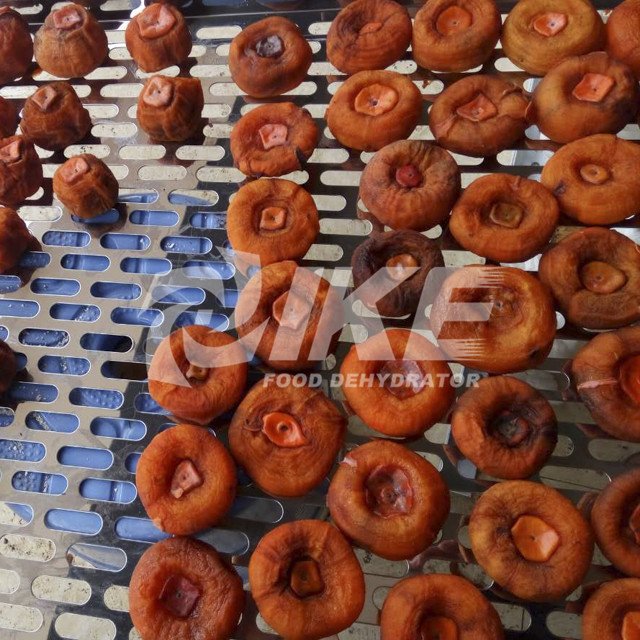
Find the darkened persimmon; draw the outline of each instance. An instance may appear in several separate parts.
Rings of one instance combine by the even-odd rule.
[[[303,164],[311,156],[319,141],[319,130],[309,112],[289,102],[262,105],[246,113],[233,127],[230,138],[230,146],[235,165],[243,173],[254,177],[283,175],[301,169]]]
[[[358,150],[375,151],[397,140],[409,137],[419,122],[422,111],[422,97],[418,88],[409,77],[393,71],[379,70],[377,71],[361,71],[350,77],[341,85],[332,98],[326,112],[326,118],[329,129],[341,145]]]
[[[563,212],[583,224],[594,225],[610,225],[640,213],[640,182],[636,179],[640,172],[640,145],[610,134],[597,134],[571,142],[563,146],[543,166],[541,181],[557,198]]]
[[[640,577],[640,469],[636,468],[616,477],[603,489],[595,501],[591,510],[591,521],[597,544],[609,561],[620,571],[628,575]]]
[[[534,276],[517,268],[490,266],[468,266],[453,272],[445,281],[433,305],[431,312],[431,326],[441,348],[452,360],[492,373],[507,373],[536,367],[546,359],[552,347],[556,330],[556,319],[551,292]]]
[[[125,31],[125,41],[127,49],[138,66],[145,72],[150,73],[159,71],[173,65],[180,65],[187,59],[192,47],[192,39],[186,22],[181,12],[173,5],[163,2],[156,2],[146,7],[142,12],[131,19]]]
[[[3,138],[12,136],[16,131],[19,119],[18,112],[13,103],[4,98],[0,97],[0,139]]]
[[[438,144],[451,151],[472,156],[487,156],[494,155],[519,141],[524,135],[527,125],[525,114],[529,103],[521,88],[498,77],[486,75],[470,75],[450,85],[436,98],[429,113],[429,125]]]
[[[229,205],[227,213],[227,233],[234,252],[236,265],[243,271],[251,264],[264,266],[285,260],[301,260],[314,242],[320,230],[317,207],[312,197],[305,189],[293,182],[281,179],[261,179],[249,182],[241,187]]]
[[[17,372],[17,363],[15,355],[12,349],[2,340],[0,340],[0,394],[5,393],[11,386]]]
[[[574,385],[598,426],[612,436],[627,441],[640,442],[640,325],[599,334],[580,350],[572,361],[571,372]]]
[[[25,75],[31,66],[34,50],[28,24],[24,17],[19,12],[7,6],[0,7],[0,84],[5,84]],[[9,133],[3,135],[11,135],[15,129]]]
[[[181,424],[167,429],[156,435],[142,453],[136,471],[136,485],[140,499],[149,517],[158,528],[174,535],[188,535],[217,524],[230,509],[236,494],[236,468],[232,458],[220,441],[207,430],[196,426]]]
[[[557,418],[550,404],[542,394],[525,382],[509,376],[495,376],[480,380],[476,386],[468,390],[459,398],[452,415],[451,424],[453,437],[460,451],[482,472],[501,479],[524,479],[539,471],[551,455],[557,442],[558,434]]]
[[[366,165],[360,180],[360,197],[370,213],[382,223],[394,229],[410,229],[422,231],[445,222],[460,192],[461,184],[460,169],[450,153],[434,144],[422,141],[399,140],[381,148]]]
[[[504,640],[503,626],[495,609],[486,597],[469,581],[457,575],[435,574],[408,577],[400,581],[391,589],[384,602],[380,620],[381,640]]]
[[[189,640],[196,638],[203,640],[229,640],[233,636],[244,608],[245,597],[241,578],[213,547],[198,540],[182,537],[164,539],[144,551],[133,572],[129,587],[129,609],[132,620],[143,640]]]
[[[91,129],[91,118],[72,86],[66,82],[56,82],[41,86],[25,103],[20,128],[24,137],[42,148],[54,151],[62,149],[83,139]]]
[[[628,65],[632,70],[638,79],[640,79],[640,0],[625,0],[614,8],[607,20],[606,29],[607,51],[614,58]]]
[[[0,274],[5,273],[15,267],[18,263],[22,255],[31,243],[32,237],[25,223],[22,219],[14,210],[2,207],[0,207]]]
[[[544,75],[560,62],[572,56],[581,55],[604,48],[604,24],[596,9],[589,0],[519,0],[507,16],[501,38],[505,55],[516,65],[534,75]]]
[[[56,196],[71,213],[81,218],[91,218],[102,214],[114,207],[117,201],[119,190],[119,184],[109,167],[101,160],[91,154],[82,154],[73,157],[68,160],[57,169],[53,177],[53,189]]]
[[[325,360],[328,354],[333,353],[342,325],[342,301],[337,292],[325,279],[291,261],[284,261],[268,265],[255,274],[240,293],[236,308],[237,331],[241,341],[251,353],[255,353],[271,368],[289,370],[308,369]]]
[[[572,324],[591,329],[609,329],[623,327],[640,319],[640,247],[627,237],[615,231],[596,227],[575,231],[543,254],[539,266],[539,277],[550,289],[560,309]]]
[[[193,325],[177,329],[161,341],[154,354],[149,367],[149,393],[156,402],[179,419],[202,425],[209,424],[214,418],[235,406],[242,396],[246,385],[247,373],[246,355],[239,342],[229,335],[201,325]]]
[[[374,234],[357,247],[352,254],[352,270],[356,295],[367,306],[384,316],[397,317],[415,313],[421,298],[427,277],[433,268],[444,267],[444,260],[436,242],[415,231],[405,230]],[[379,271],[382,277],[381,286],[394,285],[390,292],[379,299],[379,286],[362,286]]]
[[[327,34],[327,57],[333,66],[344,73],[353,74],[360,71],[385,69],[403,56],[411,42],[412,24],[407,9],[393,0],[355,0],[342,9],[333,20]]]
[[[376,440],[350,450],[334,475],[329,488],[327,502],[333,521],[350,540],[381,557],[391,560],[411,559],[431,545],[436,538],[448,515],[450,506],[449,492],[445,483],[434,467],[422,457],[399,444],[383,440]]]
[[[12,207],[19,205],[27,198],[36,193],[42,184],[43,178],[42,165],[33,144],[20,135],[14,135],[0,140],[0,204]]]
[[[281,16],[271,16],[247,26],[231,42],[228,61],[232,77],[241,90],[253,97],[262,98],[278,96],[295,88],[304,80],[312,61],[313,54],[310,46],[295,23]]]
[[[453,236],[463,248],[485,258],[498,262],[522,262],[531,258],[540,252],[550,240],[558,223],[560,213],[557,200],[546,188],[536,181],[513,175],[496,173],[478,178],[467,187],[453,208],[449,228]]]
[[[150,78],[146,83],[139,97],[137,105],[137,118],[141,128],[154,140],[167,142],[176,141],[183,141],[196,135],[201,132],[202,124],[202,111],[204,104],[204,97],[201,81],[197,78],[170,77],[158,75]]]
[[[601,585],[589,598],[584,609],[582,620],[582,640],[637,640],[640,633],[640,580],[636,578],[627,578],[609,581]]]
[[[461,72],[482,65],[492,55],[501,33],[502,24],[500,12],[494,0],[431,0],[422,6],[415,16],[412,43],[413,57],[420,66],[433,71]]]
[[[593,536],[589,524],[574,505],[556,490],[541,484],[522,480],[513,480],[494,485],[482,494],[472,511],[469,524],[469,535],[474,556],[483,569],[501,586],[517,597],[536,602],[561,600],[579,586],[590,565],[594,548]]]
[[[454,400],[455,395],[451,381],[451,371],[441,352],[430,342],[418,333],[403,329],[388,329],[353,347],[344,358],[341,368],[344,382],[343,392],[349,406],[370,428],[390,436],[399,437],[411,437],[423,433],[444,417]],[[374,377],[372,384],[369,377]]]
[[[640,90],[637,80],[629,67],[611,58],[604,52],[596,52],[585,55],[568,58],[553,68],[536,87],[527,116],[529,121],[536,124],[544,135],[559,143],[567,143],[588,136],[601,133],[616,133],[629,123],[637,113]]]
[[[235,412],[229,430],[229,444],[235,459],[262,490],[269,494],[281,497],[303,496],[320,484],[328,475],[342,446],[346,429],[346,420],[337,408],[321,390],[308,387],[294,387],[290,376],[287,385],[276,384],[274,379],[259,381],[247,394]]]
[[[263,618],[279,635],[291,640],[319,640],[348,628],[358,617],[364,605],[365,591],[364,577],[358,561],[349,544],[338,530],[329,523],[316,520],[302,520],[281,525],[266,534],[258,544],[249,562],[249,579],[252,595]]]
[[[68,4],[51,12],[35,35],[34,44],[35,59],[43,70],[55,76],[64,78],[85,76],[97,68],[106,59],[108,52],[108,46],[106,34],[101,24],[81,4]]]

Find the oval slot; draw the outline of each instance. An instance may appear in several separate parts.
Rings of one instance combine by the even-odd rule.
[[[76,467],[99,470],[106,470],[112,466],[114,458],[112,452],[106,449],[72,446],[65,446],[60,448],[57,455],[58,462],[62,465]]]
[[[72,390],[69,395],[70,402],[75,405],[108,409],[118,409],[124,403],[124,396],[120,391],[100,389],[88,388],[83,388],[79,387]]]
[[[90,363],[87,359],[70,357],[54,356],[45,355],[38,361],[38,367],[42,372],[46,373],[77,376],[85,375],[90,369]]]
[[[90,429],[93,434],[98,436],[124,440],[137,441],[141,440],[146,434],[146,426],[144,421],[120,418],[98,417],[93,419],[90,425]]]
[[[44,521],[45,526],[50,529],[88,535],[96,535],[102,528],[102,519],[100,515],[94,512],[87,512],[64,509],[51,509],[45,513]]]
[[[0,459],[30,462],[39,462],[46,456],[46,450],[43,444],[38,442],[3,439],[0,439]]]
[[[26,415],[25,422],[28,429],[50,431],[61,433],[73,433],[79,428],[79,418],[72,414],[37,411],[32,411]]]
[[[66,320],[78,322],[95,322],[100,316],[100,309],[94,305],[84,305],[68,303],[55,303],[50,310],[50,314],[53,319],[60,320]]]
[[[17,471],[12,478],[12,486],[15,490],[20,491],[34,493],[43,493],[51,495],[61,495],[66,492],[68,484],[66,478],[59,474],[34,472],[28,471]]]
[[[110,480],[106,479],[89,478],[81,482],[79,489],[80,495],[85,498],[91,500],[121,503],[122,504],[129,504],[135,500],[137,493],[135,485],[131,482]]]

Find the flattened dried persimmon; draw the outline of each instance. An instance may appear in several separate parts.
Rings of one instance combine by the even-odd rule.
[[[0,207],[0,274],[3,274],[13,269],[18,263],[22,255],[27,249],[32,241],[32,237],[25,223],[22,219],[14,210],[2,207]]]
[[[240,294],[236,308],[237,331],[241,341],[251,353],[255,353],[272,368],[285,370],[308,369],[323,361],[335,348],[338,335],[342,328],[342,302],[336,290],[323,278],[291,261],[284,261],[267,265],[252,277]]]
[[[514,84],[497,77],[486,75],[471,75],[451,84],[436,98],[429,113],[429,125],[438,144],[451,151],[473,156],[487,156],[494,155],[514,144],[522,138],[527,127],[525,112],[529,103],[522,90]]]
[[[393,0],[356,0],[345,7],[339,12],[332,22],[327,35],[327,59],[339,70],[349,75],[360,71],[384,69],[400,59],[405,53],[411,41],[412,25],[407,9]]]
[[[156,72],[171,66],[182,64],[188,57],[192,47],[192,39],[186,22],[181,12],[170,3],[159,2],[151,4],[131,19],[125,31],[125,41],[127,49],[138,66],[146,73]]]
[[[342,145],[358,150],[376,151],[393,142],[408,137],[418,124],[422,111],[422,96],[415,84],[406,76],[396,72],[395,71],[360,71],[347,79],[333,96],[326,113],[327,124],[332,133]]]
[[[415,231],[391,231],[371,236],[355,249],[352,256],[352,270],[356,296],[367,306],[384,316],[397,317],[415,313],[419,304],[427,278],[432,269],[444,266],[444,260],[436,242]],[[384,277],[383,283],[394,287],[380,299],[378,287],[367,288],[366,282],[378,272]]]
[[[636,114],[640,93],[637,80],[629,67],[611,58],[604,52],[599,52],[568,58],[553,68],[537,86],[533,94],[531,106],[527,113],[529,121],[536,124],[543,133],[552,140],[559,143],[567,143],[596,134],[618,132],[632,120]]]
[[[50,150],[60,150],[83,139],[91,129],[91,120],[89,112],[85,109],[72,86],[66,82],[55,82],[40,87],[25,103],[20,127],[24,137],[40,147]]]
[[[0,340],[0,394],[5,393],[10,387],[14,379],[17,372],[17,363],[15,355],[13,351],[5,341]]]
[[[280,176],[300,169],[316,148],[319,138],[319,130],[309,112],[289,102],[262,105],[245,114],[233,127],[230,138],[231,151],[235,164],[242,173],[255,177],[268,176]]]
[[[53,189],[56,196],[71,213],[81,218],[91,218],[102,214],[114,207],[117,201],[119,190],[119,184],[109,167],[101,160],[90,153],[72,157],[57,169],[53,177]]]
[[[230,202],[227,213],[227,233],[234,252],[236,265],[244,272],[249,264],[264,266],[285,260],[301,260],[314,242],[320,230],[317,207],[311,195],[303,188],[291,181],[279,179],[259,179],[243,185]]]
[[[163,540],[153,545],[144,552],[134,570],[129,587],[129,609],[132,620],[143,640],[189,640],[196,638],[203,640],[229,640],[234,634],[244,608],[245,598],[241,579],[234,569],[209,545],[189,538],[176,537]]]
[[[433,543],[449,512],[450,503],[449,492],[445,483],[432,465],[422,457],[399,444],[383,440],[376,440],[350,450],[334,475],[329,488],[327,503],[333,520],[346,536],[360,546],[371,551],[381,557],[391,560],[411,559]]]
[[[455,394],[451,382],[451,371],[441,352],[430,342],[418,333],[403,329],[388,329],[349,349],[340,369],[343,379],[343,392],[349,406],[370,428],[390,436],[399,437],[413,437],[425,432],[444,416],[453,402]]]
[[[431,0],[422,6],[415,16],[412,41],[412,50],[414,58],[420,66],[433,71],[443,71],[456,72],[468,70],[483,64],[490,58],[499,39],[502,26],[500,12],[494,0]]]
[[[521,0],[510,10],[504,25],[501,39],[506,56],[517,66],[535,75],[545,75],[557,64],[568,58],[603,49],[605,37],[603,21],[590,0]]]
[[[594,547],[593,537],[588,523],[574,505],[556,490],[541,484],[520,480],[497,483],[482,494],[472,511],[469,526],[469,535],[474,556],[483,569],[501,586],[517,597],[536,602],[545,602],[563,599],[580,585],[590,565]]]
[[[321,390],[308,387],[294,387],[290,376],[287,384],[282,384],[283,374],[279,374],[277,385],[274,379],[260,381],[249,391],[235,412],[229,430],[229,444],[234,458],[262,490],[271,495],[287,497],[304,495],[320,484],[328,475],[342,446],[346,429],[346,420],[337,408]]]
[[[640,327],[635,326],[599,334],[583,347],[576,355],[571,364],[571,372],[573,384],[599,427],[612,436],[627,441],[640,442]]]
[[[390,591],[383,605],[380,622],[381,630],[381,640],[503,640],[504,636],[503,626],[495,609],[486,597],[471,583],[465,579],[456,575],[430,574],[409,577],[398,582]]]
[[[591,510],[591,522],[597,544],[607,559],[621,572],[636,577],[640,577],[640,469],[636,468],[614,478],[599,494]]]
[[[43,174],[42,165],[33,144],[20,135],[14,135],[7,138],[0,139],[0,204],[11,207],[17,206],[39,189],[43,180]]]
[[[3,138],[11,136],[15,133],[19,120],[18,111],[12,102],[4,98],[0,97],[0,138]]]
[[[453,208],[449,229],[454,237],[462,247],[478,255],[497,262],[523,262],[535,256],[548,244],[558,223],[560,213],[557,200],[546,188],[536,181],[513,175],[496,173],[478,178],[467,187]]]
[[[201,325],[193,325],[177,329],[161,342],[154,354],[149,367],[149,393],[156,402],[179,419],[202,425],[209,424],[214,418],[230,409],[240,400],[245,388],[247,376],[246,355],[239,342],[229,335]]]
[[[640,172],[640,146],[611,134],[597,134],[571,142],[558,150],[543,167],[541,181],[557,198],[564,213],[583,224],[592,225],[610,225],[623,220],[640,212],[640,182],[636,179]]]
[[[261,98],[278,96],[295,88],[305,79],[313,57],[311,47],[296,24],[286,18],[279,16],[272,16],[246,26],[231,42],[229,53],[229,65],[232,77],[241,90],[254,97]]]
[[[382,223],[394,229],[408,229],[422,231],[445,222],[460,192],[461,182],[459,167],[449,152],[433,144],[422,141],[399,140],[381,148],[366,165],[360,180],[360,197],[370,213]]]
[[[445,281],[433,305],[430,316],[432,329],[441,349],[454,361],[492,373],[506,373],[533,368],[545,360],[551,349],[556,331],[556,319],[551,292],[535,276],[516,268],[473,265],[457,269]]]
[[[204,104],[204,98],[201,81],[197,78],[191,78],[171,77],[158,75],[150,78],[146,83],[139,97],[137,105],[137,118],[141,128],[155,141],[184,141],[201,133],[202,125],[202,111]]]
[[[609,581],[601,585],[590,597],[585,606],[582,619],[582,636],[584,640],[637,640],[640,636],[640,580],[636,578],[627,578]]]
[[[640,0],[626,0],[615,7],[609,16],[606,24],[607,50],[612,57],[626,64],[631,68],[638,79],[640,79]]]
[[[4,5],[0,10],[0,84],[5,84],[25,75],[31,66],[33,55],[33,46],[27,21],[19,12]],[[3,135],[11,135],[15,129],[9,133]]]
[[[229,510],[236,494],[236,469],[232,458],[220,441],[207,430],[200,427],[182,424],[167,429],[156,435],[143,452],[136,470],[136,484],[139,496],[148,515],[158,528],[174,535],[188,535],[217,524]]]
[[[85,76],[97,68],[106,59],[108,52],[107,38],[103,27],[92,14],[79,4],[68,4],[51,12],[35,35],[34,42],[34,51],[36,61],[44,71],[61,78],[65,78]]]
[[[358,561],[350,545],[338,530],[328,523],[316,520],[301,520],[282,525],[266,534],[258,544],[249,563],[249,581],[252,594],[260,613],[267,623],[281,636],[298,640],[319,640],[348,628],[358,617],[364,605],[365,591],[364,577]]]
[[[529,477],[543,466],[554,450],[558,436],[557,422],[554,411],[544,396],[528,384],[516,378],[504,376],[496,376],[480,380],[476,386],[466,391],[459,399],[454,409],[451,421],[452,434],[459,449],[480,471],[495,477],[505,479],[521,479]]]
[[[640,319],[640,248],[630,239],[616,231],[595,227],[576,231],[543,254],[539,267],[539,278],[549,286],[561,310],[570,322],[577,326],[592,329],[609,329],[623,327]]]

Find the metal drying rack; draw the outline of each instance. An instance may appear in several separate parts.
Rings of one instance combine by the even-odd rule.
[[[234,122],[252,105],[230,80],[226,59],[231,38],[245,26],[271,11],[281,10],[299,24],[313,46],[314,60],[306,82],[286,97],[311,111],[325,135],[304,170],[288,176],[314,194],[321,216],[321,234],[302,263],[312,268],[348,268],[353,249],[371,232],[371,224],[357,217],[359,175],[369,155],[345,150],[332,139],[323,120],[324,109],[342,78],[326,61],[324,38],[339,5],[332,0],[289,2],[190,0],[181,3],[195,41],[192,55],[182,68],[171,68],[165,73],[197,76],[204,83],[206,124],[202,140],[183,144],[151,144],[135,121],[135,103],[145,77],[131,60],[124,45],[124,29],[132,13],[141,11],[141,0],[106,0],[86,3],[108,31],[109,61],[86,78],[71,81],[94,120],[90,139],[61,153],[42,152],[45,186],[19,210],[42,247],[25,255],[22,262],[24,285],[17,276],[0,276],[0,334],[19,355],[21,370],[0,418],[0,638],[10,640],[122,640],[139,638],[127,613],[127,587],[133,566],[148,544],[164,536],[146,518],[135,491],[134,469],[142,449],[169,420],[146,393],[146,363],[159,339],[177,326],[195,322],[226,330],[243,280],[226,258],[225,213],[228,201],[245,177],[232,167],[228,137]],[[542,605],[509,600],[475,564],[468,562],[466,521],[475,497],[490,483],[467,461],[450,458],[448,424],[440,424],[409,446],[426,457],[442,472],[452,492],[452,512],[436,545],[417,562],[389,562],[356,549],[366,575],[367,601],[359,620],[339,639],[377,640],[377,617],[388,588],[410,572],[453,571],[469,577],[494,603],[511,639],[580,638],[579,616],[573,613],[579,592],[564,602]],[[633,463],[640,446],[594,436],[591,417],[581,403],[562,400],[568,383],[561,367],[591,335],[566,327],[558,314],[559,332],[550,356],[541,368],[518,375],[546,394],[560,421],[560,442],[538,480],[560,489],[577,503],[585,491],[597,490]],[[241,473],[238,499],[224,524],[199,536],[230,557],[246,584],[248,558],[262,535],[282,522],[300,518],[328,518],[324,500],[327,484],[302,499],[278,500],[264,495]],[[90,225],[73,220],[52,197],[51,176],[65,156],[91,152],[109,164],[122,185],[118,207]],[[552,150],[531,127],[526,142],[493,158],[477,159],[457,156],[466,185],[481,174],[498,171],[536,177]],[[425,98],[425,118],[430,101],[461,74],[433,74],[419,70],[409,55],[393,67],[415,79]],[[351,343],[367,337],[367,312],[361,310],[362,320],[343,331],[337,354],[325,362],[323,377],[335,371]],[[235,640],[259,640],[272,637],[250,597]],[[448,267],[483,261],[459,248],[447,232],[438,226],[427,233],[441,244]],[[41,72],[0,89],[0,94],[19,104],[51,77]],[[531,90],[534,80],[513,67],[497,50],[483,71],[508,76]],[[35,31],[52,7],[48,4],[16,3]],[[372,433],[353,416],[349,423],[348,448],[368,440]],[[597,552],[586,583],[614,575],[606,560]],[[640,242],[636,221],[615,228]],[[640,129],[634,123],[620,134],[640,141]],[[563,220],[554,240],[571,232],[571,221]],[[433,139],[425,123],[411,137]],[[537,258],[517,266],[535,271]],[[224,419],[213,427],[225,439]],[[252,367],[252,382],[260,377],[259,369]],[[500,2],[504,14],[513,4]],[[340,402],[339,390],[327,389]]]

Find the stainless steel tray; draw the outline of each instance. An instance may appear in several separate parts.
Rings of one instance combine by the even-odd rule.
[[[88,3],[109,32],[110,62],[74,85],[95,120],[90,139],[64,153],[92,152],[105,159],[121,182],[121,204],[99,224],[77,224],[52,198],[50,177],[65,155],[43,152],[46,186],[20,210],[43,249],[26,255],[22,263],[29,280],[21,288],[16,278],[0,277],[0,333],[20,355],[24,367],[11,392],[12,405],[0,410],[0,550],[0,638],[40,640],[47,638],[106,640],[138,637],[127,614],[127,586],[132,569],[147,545],[161,536],[146,519],[135,492],[134,471],[139,452],[168,420],[147,397],[145,364],[160,338],[177,325],[195,321],[226,330],[243,280],[226,261],[225,213],[228,201],[244,177],[232,167],[228,137],[233,124],[250,105],[230,81],[226,60],[229,39],[271,7],[285,9],[309,37],[315,53],[309,77],[289,98],[310,110],[326,134],[305,170],[290,176],[315,195],[321,215],[321,234],[303,263],[314,268],[348,268],[352,250],[370,232],[370,224],[356,217],[358,176],[368,156],[339,148],[324,127],[323,112],[341,77],[325,60],[324,37],[338,6],[333,0],[318,2],[184,1],[195,47],[186,67],[167,71],[194,75],[202,79],[206,99],[203,143],[152,145],[135,124],[135,102],[144,78],[127,55],[123,30],[132,11],[140,11],[140,0],[109,0]],[[338,638],[378,639],[377,616],[388,587],[411,571],[456,571],[474,580],[495,603],[511,638],[580,638],[579,617],[568,612],[581,593],[549,606],[510,601],[475,564],[465,562],[467,543],[465,521],[475,498],[488,484],[467,461],[454,464],[448,456],[449,427],[443,423],[409,446],[426,456],[444,475],[453,493],[453,508],[438,545],[416,562],[389,562],[357,550],[368,582],[367,602],[358,622]],[[582,404],[561,399],[567,382],[561,367],[589,337],[587,333],[561,328],[550,357],[539,370],[520,375],[548,396],[559,417],[561,435],[557,450],[538,478],[577,501],[585,491],[598,490],[633,461],[640,446],[592,436],[587,427],[593,422]],[[301,500],[277,500],[265,496],[242,475],[239,496],[225,524],[200,536],[230,557],[243,579],[251,552],[262,535],[278,523],[303,517],[326,518],[325,486]],[[465,185],[483,173],[501,171],[535,176],[551,151],[533,127],[526,144],[484,161],[458,156]],[[458,76],[421,72],[409,58],[394,67],[413,76],[428,101]],[[332,374],[351,343],[367,336],[367,313],[343,333],[337,357],[328,359],[324,376]],[[236,640],[271,638],[250,598]],[[442,243],[448,266],[480,261],[457,247],[448,234],[437,228],[427,234]],[[50,77],[43,73],[0,89],[0,94],[20,102]],[[486,70],[533,84],[502,57],[499,48]],[[19,3],[35,30],[52,7],[43,4]],[[366,441],[372,432],[351,417],[348,447]],[[587,582],[613,575],[606,561],[597,553]],[[631,223],[621,231],[639,242],[640,231]],[[640,140],[639,126],[631,125],[621,135]],[[432,139],[425,124],[412,137]],[[223,419],[214,426],[220,437],[226,438]],[[565,220],[556,237],[564,236],[571,228]],[[535,271],[536,259],[519,266]],[[339,402],[339,391],[328,389]]]

